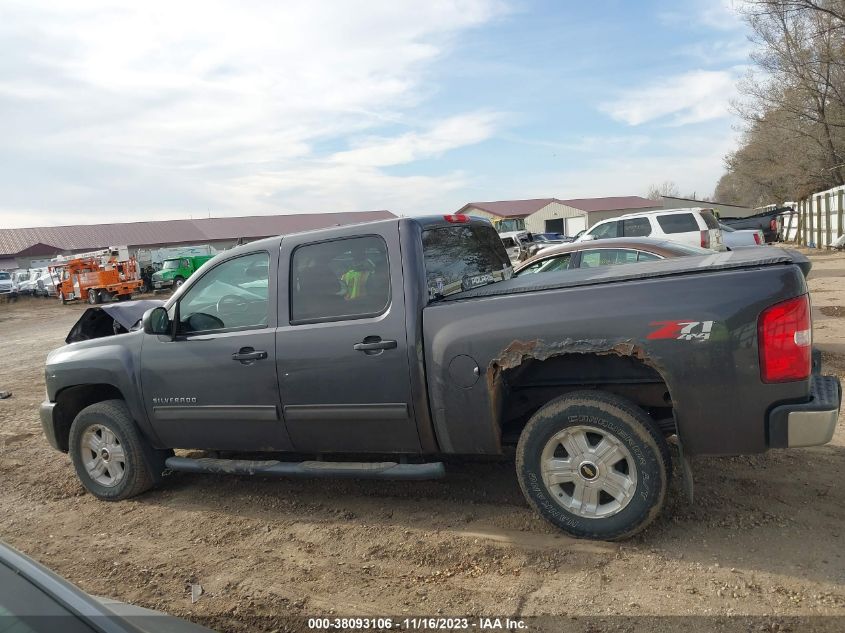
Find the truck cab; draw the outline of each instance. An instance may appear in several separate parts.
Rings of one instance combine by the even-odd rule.
[[[167,288],[178,288],[195,272],[207,261],[214,257],[209,255],[207,256],[188,256],[172,258],[164,260],[161,269],[152,275],[152,280],[154,289],[159,290]]]

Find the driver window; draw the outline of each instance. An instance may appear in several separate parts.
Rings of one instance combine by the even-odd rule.
[[[269,269],[269,254],[262,252],[231,259],[217,266],[202,277],[199,281],[189,288],[179,302],[179,331],[184,333],[233,328],[256,327],[266,327],[268,323]]]

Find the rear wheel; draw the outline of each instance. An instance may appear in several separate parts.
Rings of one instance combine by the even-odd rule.
[[[90,405],[82,410],[76,417],[70,429],[69,452],[78,477],[87,490],[99,499],[111,501],[121,500],[140,494],[153,486],[155,479],[151,466],[163,466],[163,451],[156,451],[149,446],[146,440],[139,432],[123,400],[109,400]]]
[[[101,302],[99,291],[93,289],[88,291],[87,302],[91,305],[95,305]]]
[[[517,450],[517,472],[520,485],[531,506],[547,520],[575,537],[617,540],[629,537],[643,529],[658,515],[664,502],[670,471],[670,457],[667,443],[659,430],[644,411],[626,399],[601,391],[581,391],[568,394],[547,404],[535,413],[521,434]]]

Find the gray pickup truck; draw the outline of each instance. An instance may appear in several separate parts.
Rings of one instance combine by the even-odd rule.
[[[681,465],[692,455],[730,455],[827,443],[834,432],[841,400],[839,379],[821,375],[812,351],[810,305],[805,277],[810,264],[801,254],[770,248],[511,278],[510,262],[500,239],[487,220],[453,215],[397,219],[264,239],[225,252],[204,265],[165,304],[148,310],[135,331],[73,343],[53,351],[46,360],[47,399],[40,410],[48,442],[69,455],[84,486],[100,499],[120,501],[158,484],[164,471],[423,479],[444,475],[443,455],[499,455],[515,445],[516,476],[530,505],[550,522],[575,536],[618,540],[640,531],[661,511],[671,473],[670,440],[679,444]],[[197,458],[174,455],[173,449],[204,449],[212,452]]]

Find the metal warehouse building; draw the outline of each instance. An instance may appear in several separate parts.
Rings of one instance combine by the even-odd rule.
[[[201,244],[208,244],[219,250],[229,248],[239,243],[267,237],[336,226],[397,217],[389,211],[367,211],[214,218],[102,224],[8,229],[0,229],[0,270],[40,267],[46,265],[53,257],[119,246],[128,246],[132,255],[142,249]]]
[[[500,219],[520,218],[525,220],[526,229],[535,233],[552,232],[574,235],[601,220],[636,212],[664,209],[662,202],[634,196],[615,197],[567,199],[550,198],[487,202],[473,202],[465,205],[458,212],[477,216],[486,217],[492,221]]]

